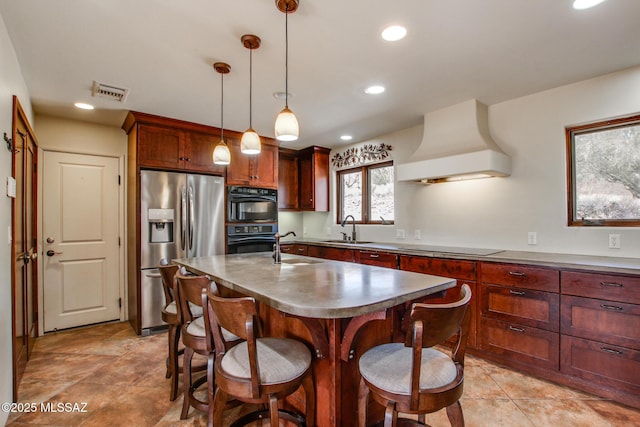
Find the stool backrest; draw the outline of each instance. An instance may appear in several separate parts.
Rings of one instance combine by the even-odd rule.
[[[157,267],[161,276],[162,280],[163,290],[165,298],[165,305],[169,304],[175,300],[175,275],[178,270],[178,266],[176,265],[166,263],[166,260],[163,259]]]
[[[202,307],[202,290],[210,286],[211,282],[210,278],[206,276],[184,275],[179,272],[176,274],[177,290],[177,300],[179,307],[179,315],[183,324],[193,321],[197,317],[193,312],[192,308],[195,306]]]

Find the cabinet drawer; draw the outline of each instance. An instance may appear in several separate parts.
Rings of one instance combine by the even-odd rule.
[[[548,331],[517,324],[481,317],[481,326],[479,334],[481,348],[503,357],[508,360],[518,363],[532,365],[553,370],[559,370],[559,334]]]
[[[640,304],[640,277],[578,272],[563,271],[561,274],[561,291],[564,294],[626,302],[636,304]]]
[[[561,372],[591,382],[610,387],[618,391],[622,391],[636,396],[640,395],[640,351],[633,350],[608,344],[562,335],[562,341]]]
[[[362,264],[378,266],[397,269],[398,267],[398,256],[399,255],[385,252],[381,252],[362,250],[357,250],[355,254],[357,261]]]
[[[354,254],[352,249],[345,249],[329,247],[317,246],[309,245],[307,255],[311,257],[315,257],[327,259],[334,260],[349,262],[354,262]]]
[[[490,285],[483,285],[481,287],[481,299],[482,315],[501,320],[558,332],[559,328],[559,295],[553,293]]]
[[[399,261],[400,269],[408,271],[454,278],[460,280],[465,280],[476,281],[476,263],[472,261],[454,260],[447,260],[443,259],[401,255]]]
[[[481,269],[482,283],[496,284],[552,292],[559,292],[559,279],[560,275],[558,270],[527,266],[516,264],[508,264],[482,263]]]
[[[604,342],[640,350],[640,305],[628,304],[624,303],[562,295],[561,301],[562,305],[561,311],[562,319],[561,332],[565,334]]]

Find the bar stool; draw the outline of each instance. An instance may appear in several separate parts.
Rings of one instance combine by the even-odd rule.
[[[161,275],[165,300],[165,304],[161,311],[162,320],[168,324],[168,352],[166,378],[171,378],[170,400],[172,401],[176,399],[178,392],[179,362],[179,355],[183,353],[179,348],[181,323],[178,314],[178,310],[174,295],[175,293],[174,288],[175,274],[178,270],[178,266],[169,264],[167,260],[163,258],[157,268]]]
[[[211,282],[209,276],[190,275],[182,268],[176,275],[177,291],[177,298],[179,305],[179,311],[182,323],[181,327],[182,341],[184,346],[183,365],[183,404],[180,419],[187,419],[189,408],[193,407],[204,412],[209,412],[210,404],[210,398],[206,401],[198,399],[195,395],[195,391],[206,381],[208,386],[207,397],[213,393],[214,379],[213,363],[215,355],[212,343],[208,343],[204,324],[204,317],[200,315],[202,311],[202,290],[207,288]],[[192,366],[193,357],[195,353],[200,354],[207,357],[207,364],[200,366]],[[208,374],[194,381],[193,374],[207,369]]]
[[[310,350],[302,342],[287,338],[264,337],[255,299],[251,297],[233,298],[221,298],[210,288],[206,294],[206,326],[213,336],[216,350],[215,369],[216,388],[213,406],[213,426],[223,426],[223,414],[227,403],[231,398],[246,403],[269,405],[267,409],[249,413],[232,423],[231,427],[242,426],[253,421],[269,417],[271,426],[279,426],[279,419],[291,421],[300,426],[313,427],[315,422],[315,396],[313,376],[311,366],[312,356]],[[278,408],[278,401],[295,392],[301,386],[305,389],[306,415]],[[240,342],[230,343],[225,337],[225,330],[241,338]]]
[[[384,427],[394,427],[398,425],[424,425],[425,414],[430,413],[446,408],[447,415],[452,426],[464,426],[464,418],[459,400],[463,392],[464,362],[471,313],[468,307],[471,297],[471,291],[468,285],[463,284],[458,301],[446,304],[413,304],[410,315],[410,325],[404,343],[387,343],[372,348],[363,354],[358,362],[361,378],[358,400],[358,427],[366,427],[367,407],[370,397],[385,407]],[[453,347],[451,356],[433,347],[456,335],[457,339]],[[410,414],[418,414],[418,422],[403,418],[398,418],[398,412]]]

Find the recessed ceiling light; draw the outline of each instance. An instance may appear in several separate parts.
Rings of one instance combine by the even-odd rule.
[[[369,87],[368,87],[365,89],[365,93],[370,94],[380,94],[384,92],[385,90],[386,89],[382,86],[378,85],[374,85]]]
[[[578,10],[587,9],[595,6],[605,1],[606,0],[574,0],[573,4],[573,8]]]
[[[341,134],[340,139],[344,141],[349,141],[353,139],[354,138],[350,135],[342,135]]]
[[[93,110],[94,108],[94,106],[90,104],[80,102],[76,102],[74,105],[75,107],[86,110]]]
[[[277,99],[283,100],[292,98],[292,95],[293,94],[282,91],[278,91],[273,93],[273,97]]]
[[[398,25],[393,25],[384,29],[381,34],[382,38],[387,41],[397,41],[402,39],[406,36],[407,32],[406,28]]]

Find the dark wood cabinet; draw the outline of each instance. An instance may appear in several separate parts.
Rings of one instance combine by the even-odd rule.
[[[425,302],[442,303],[447,303],[456,301],[460,294],[460,290],[463,284],[469,285],[472,292],[472,300],[470,305],[471,313],[471,322],[469,336],[467,345],[471,348],[477,348],[477,304],[478,298],[476,286],[476,261],[446,259],[403,255],[399,255],[399,268],[403,270],[452,278],[456,280],[456,286],[446,290],[437,297],[432,296],[426,299]]]
[[[151,119],[145,114],[139,122],[136,132],[137,159],[139,167],[167,170],[180,170],[220,175],[225,175],[225,166],[215,165],[212,158],[213,150],[219,139],[218,129],[211,128],[209,132],[199,132],[192,129],[182,127],[182,122],[174,122],[168,119]]]
[[[355,261],[361,264],[371,265],[384,267],[389,268],[398,269],[398,255],[394,253],[382,252],[370,250],[356,250],[354,253],[355,257]]]
[[[322,246],[308,245],[308,250],[307,255],[313,257],[328,259],[349,262],[354,262],[354,250],[350,249],[333,247]]]
[[[279,208],[283,210],[315,211],[324,212],[329,211],[329,181],[330,177],[329,158],[329,149],[316,146],[312,146],[302,150],[296,151],[281,149],[279,154],[282,158],[279,164],[279,173],[283,175],[279,180]]]
[[[227,169],[227,185],[233,185],[250,186],[264,188],[278,188],[278,148],[277,143],[270,139],[261,136],[262,142],[261,152],[256,155],[246,155],[241,152],[240,142],[240,138],[229,139],[228,143],[231,153],[231,164]]]
[[[284,253],[288,253],[292,254],[305,256],[308,255],[308,246],[304,244],[281,244],[281,252]]]
[[[278,210],[290,210],[294,211],[299,210],[299,185],[298,156],[297,151],[281,148],[280,147],[278,161]]]

